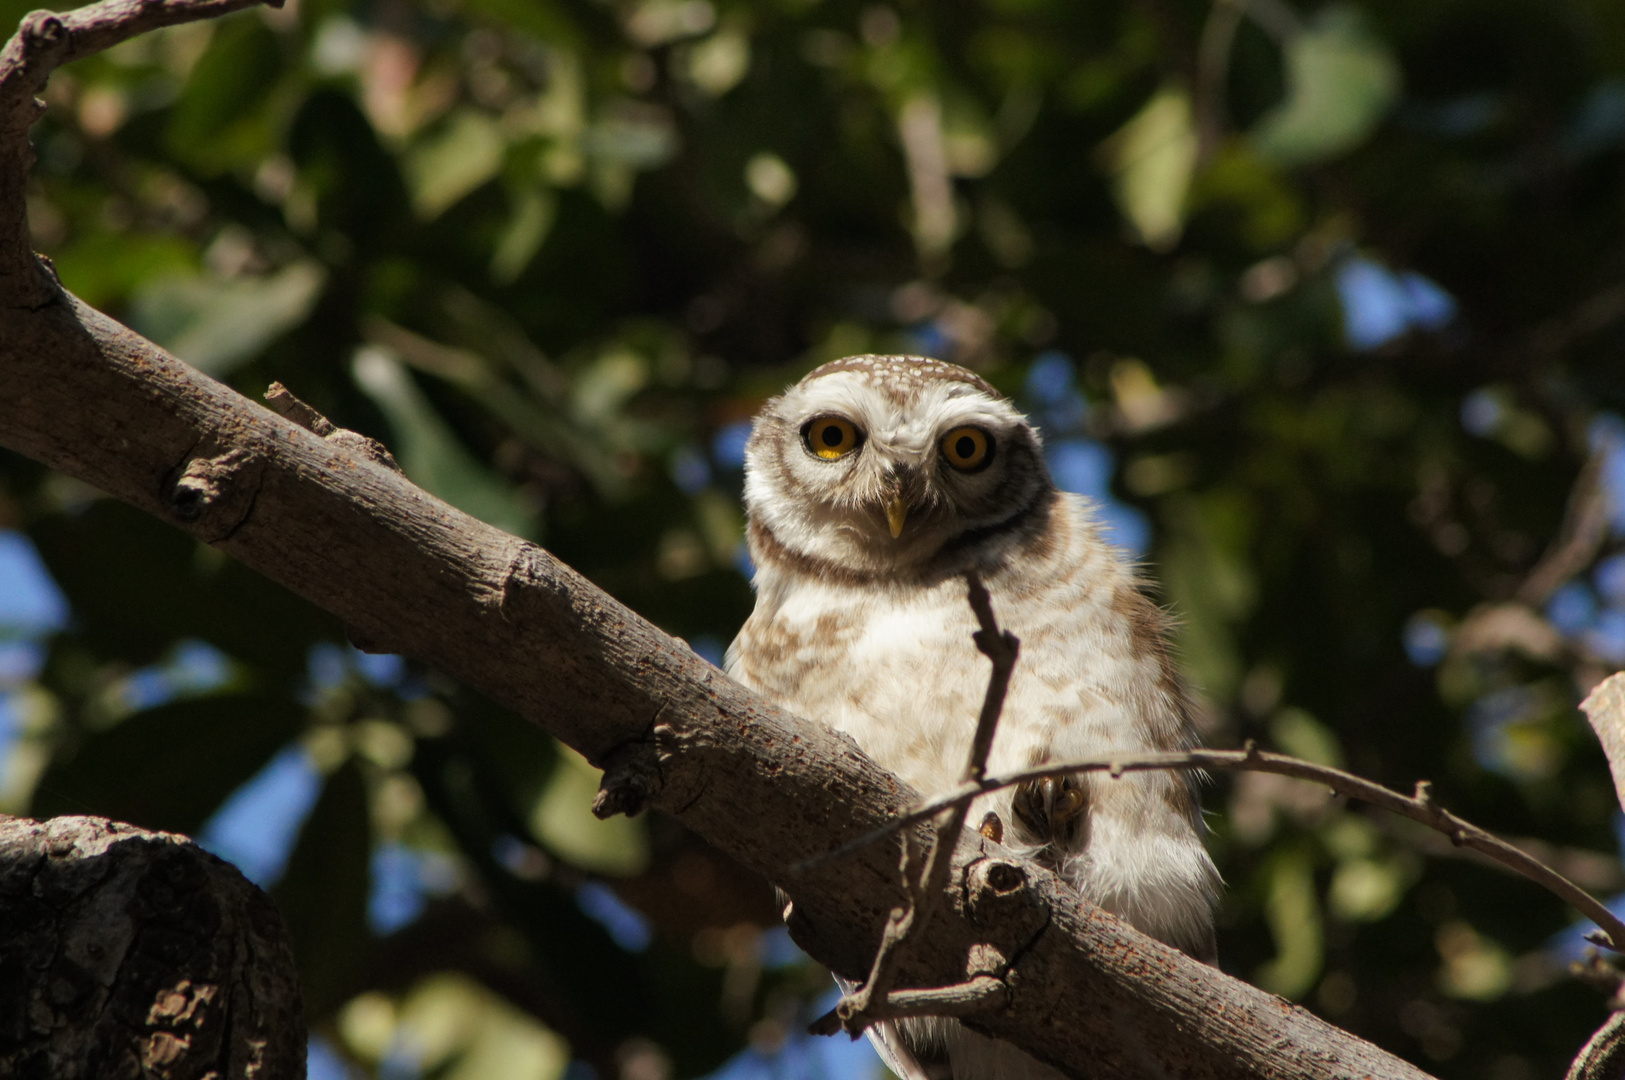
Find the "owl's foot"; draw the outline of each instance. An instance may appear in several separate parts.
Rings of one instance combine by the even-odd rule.
[[[1045,846],[1076,847],[1075,840],[1087,821],[1088,792],[1085,780],[1077,775],[1029,782],[1016,787],[1012,801],[1012,809],[1023,840]]]

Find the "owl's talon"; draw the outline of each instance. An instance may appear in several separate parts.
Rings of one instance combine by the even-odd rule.
[[[978,830],[982,836],[996,843],[1002,843],[1004,834],[1003,822],[996,813],[990,811],[984,817]]]
[[[1047,780],[1033,781],[1016,787],[1012,805],[1017,823],[1029,841],[1042,844],[1067,843],[1087,813],[1088,793],[1083,781],[1076,777],[1061,777]]]
[[[1064,789],[1056,799],[1051,815],[1052,819],[1058,819],[1063,821],[1075,815],[1084,807],[1086,800],[1083,791],[1076,787],[1069,786]]]

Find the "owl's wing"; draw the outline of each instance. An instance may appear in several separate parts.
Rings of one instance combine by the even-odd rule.
[[[887,1020],[867,1027],[867,1036],[888,1068],[901,1080],[930,1080],[929,1076],[903,1042],[899,1031],[893,1021]],[[835,979],[843,994],[849,994],[857,989],[857,984],[837,975]]]

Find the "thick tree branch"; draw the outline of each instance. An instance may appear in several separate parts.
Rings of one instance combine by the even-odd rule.
[[[270,899],[232,867],[180,837],[84,817],[61,817],[46,823],[0,817],[0,1076],[70,1078],[166,1077],[172,1080],[253,1076],[286,1080],[304,1075],[305,1033],[298,981],[285,929]]]
[[[1605,1023],[1586,1044],[1571,1065],[1566,1080],[1618,1080],[1625,1075],[1625,1012],[1613,1012]]]
[[[783,712],[747,691],[538,548],[458,512],[334,436],[320,437],[199,373],[59,289],[50,274],[27,257],[20,198],[28,156],[15,120],[17,65],[32,46],[25,39],[0,71],[0,171],[0,442],[176,525],[342,618],[356,639],[430,663],[513,708],[606,769],[603,811],[657,805],[758,873],[784,884],[791,866],[879,828],[918,799],[833,730]],[[1414,1067],[1294,1006],[1163,946],[1081,900],[1053,875],[974,833],[958,842],[932,932],[899,958],[899,982],[938,987],[965,979],[991,950],[1011,959],[1008,1008],[968,1016],[965,1022],[1080,1077],[1420,1078]],[[841,864],[788,881],[796,907],[790,930],[810,954],[851,978],[866,971],[888,911],[902,899],[894,847],[875,844]],[[202,17],[223,7],[165,0],[155,5],[92,7],[81,16],[157,9]]]

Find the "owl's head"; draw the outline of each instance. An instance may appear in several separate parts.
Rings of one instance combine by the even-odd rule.
[[[1037,434],[1022,415],[979,376],[961,367],[923,357],[866,355],[826,363],[763,407],[746,449],[746,504],[755,530],[789,551],[848,571],[881,574],[925,565],[958,546],[968,549],[992,540],[1047,503],[1054,489],[1044,465]]]

